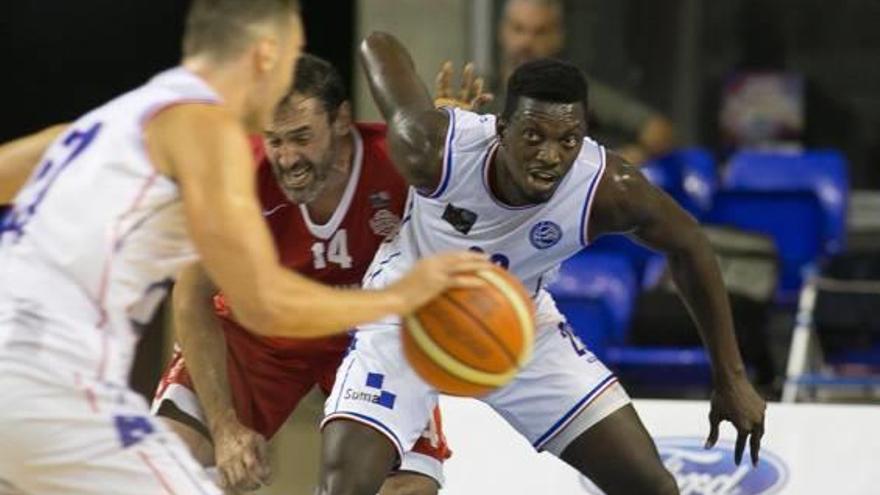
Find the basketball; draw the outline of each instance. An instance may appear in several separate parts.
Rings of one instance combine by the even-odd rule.
[[[487,283],[481,288],[448,290],[405,319],[402,339],[405,356],[415,371],[428,383],[443,393],[462,396],[482,396],[510,381],[531,356],[535,331],[535,310],[531,299],[519,280],[500,267],[475,273]]]

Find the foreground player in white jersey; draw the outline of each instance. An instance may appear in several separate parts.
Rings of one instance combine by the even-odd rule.
[[[729,307],[713,253],[695,221],[632,168],[586,136],[587,84],[579,70],[564,62],[544,59],[522,65],[509,79],[505,109],[498,119],[459,110],[435,111],[405,49],[391,35],[371,34],[360,51],[374,96],[387,122],[393,160],[415,190],[399,235],[380,249],[364,280],[366,288],[392,285],[418,258],[451,248],[481,250],[518,277],[534,295],[539,330],[532,359],[509,384],[482,398],[539,450],[551,452],[592,480],[608,494],[677,494],[676,482],[665,469],[650,438],[614,375],[574,337],[543,285],[560,263],[603,234],[622,231],[667,254],[678,285],[700,328],[712,360],[715,389],[711,403],[709,445],[717,439],[719,421],[731,420],[739,431],[735,458],[738,463],[750,434],[752,460],[756,463],[766,406],[748,382],[735,340]],[[321,495],[365,495],[374,493],[388,471],[413,444],[438,397],[400,358],[400,318],[392,317],[358,328],[356,344],[340,366],[335,387],[325,406]],[[397,398],[390,406],[365,399],[376,388]]]
[[[162,73],[143,86],[86,114],[57,136],[23,189],[18,193],[0,231],[0,393],[6,406],[0,413],[0,494],[219,494],[177,438],[149,415],[145,401],[126,387],[139,324],[145,323],[183,265],[201,256],[203,266],[226,295],[239,321],[268,335],[305,337],[328,335],[388,314],[409,312],[448,286],[473,283],[459,272],[486,266],[479,256],[452,254],[427,262],[390,290],[365,292],[334,289],[310,281],[282,268],[255,196],[254,165],[245,131],[260,131],[288,86],[303,40],[297,4],[291,0],[194,0],[187,19],[182,66]],[[30,166],[28,154],[58,131],[52,130],[0,149],[0,177],[17,179]]]

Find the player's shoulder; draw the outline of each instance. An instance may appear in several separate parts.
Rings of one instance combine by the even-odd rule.
[[[390,188],[396,192],[407,188],[405,181],[400,175],[390,156],[386,139],[387,127],[384,123],[356,123],[355,127],[360,137],[362,144],[362,165],[366,173],[362,174],[358,185],[360,189],[375,187]]]

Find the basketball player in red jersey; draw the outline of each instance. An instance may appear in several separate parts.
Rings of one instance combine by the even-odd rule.
[[[279,105],[264,140],[257,138],[252,142],[259,166],[257,184],[264,213],[285,266],[329,285],[358,287],[380,243],[397,229],[404,207],[408,187],[389,160],[383,124],[352,124],[350,107],[339,75],[328,62],[305,54],[298,63],[293,89]],[[266,439],[273,435],[314,385],[329,394],[340,362],[351,340],[346,336],[307,340],[269,339],[252,336],[234,320],[225,301],[206,276],[182,277],[175,290],[174,302],[181,353],[177,352],[157,391],[153,410],[167,420],[204,465],[217,465],[222,485],[237,489],[255,489],[267,481]],[[442,479],[441,463],[448,455],[436,410],[433,421],[411,453],[405,456],[397,474],[387,479],[381,494],[435,494]]]

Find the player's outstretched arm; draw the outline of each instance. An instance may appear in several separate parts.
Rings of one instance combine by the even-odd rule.
[[[24,184],[48,147],[68,126],[68,124],[58,124],[38,132],[0,145],[0,204],[6,204],[10,203]]]
[[[403,177],[411,184],[422,189],[433,190],[440,181],[445,140],[449,120],[447,112],[435,108],[431,97],[415,70],[413,62],[408,52],[396,38],[386,33],[376,32],[369,35],[362,43],[360,49],[360,59],[365,69],[373,97],[388,125],[388,136],[389,148],[393,161]]]
[[[201,265],[194,264],[181,271],[172,295],[174,322],[178,342],[205,415],[213,444],[216,465],[223,487],[238,490],[254,490],[267,483],[271,473],[266,438],[241,424],[235,410],[228,376],[225,334],[214,311],[213,300],[218,291]]]
[[[713,445],[717,439],[719,421],[729,420],[736,426],[739,433],[736,452],[736,463],[740,461],[747,437],[751,435],[751,458],[756,464],[764,423],[765,403],[748,381],[735,337],[732,315],[726,291],[714,252],[696,220],[685,211],[663,191],[651,185],[637,169],[616,156],[609,154],[607,168],[598,187],[590,219],[588,236],[592,239],[607,233],[626,233],[643,244],[666,254],[672,274],[681,295],[699,329],[712,363],[714,390],[710,415],[711,429],[707,446]]]
[[[358,291],[335,289],[309,280],[281,266],[268,228],[262,216],[255,194],[255,167],[245,133],[237,122],[223,107],[200,104],[173,106],[153,118],[147,126],[145,135],[148,151],[159,172],[177,181],[180,187],[190,235],[201,256],[202,263],[210,277],[226,296],[239,321],[252,331],[269,335],[304,337],[317,337],[342,332],[359,324],[377,320],[391,314],[408,314],[447,288],[462,284],[472,284],[474,279],[461,275],[487,266],[483,257],[465,253],[450,254],[420,261],[408,275],[383,291]]]

